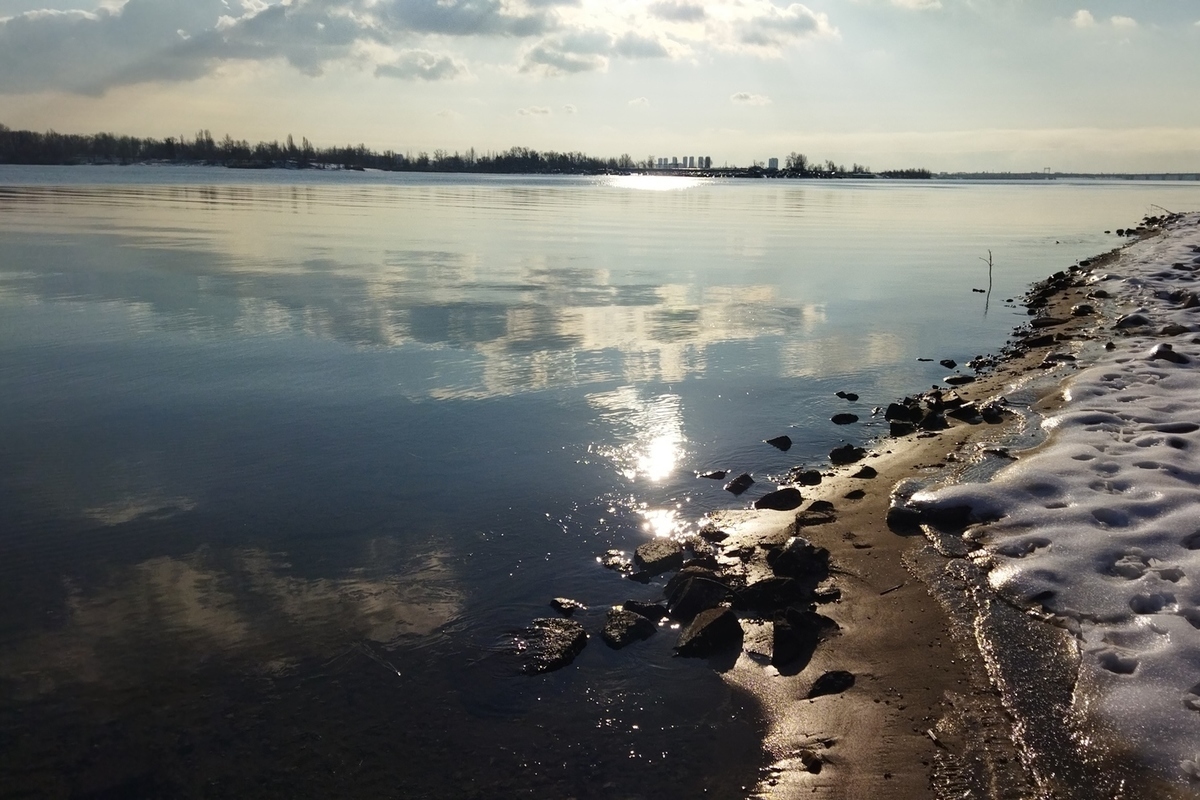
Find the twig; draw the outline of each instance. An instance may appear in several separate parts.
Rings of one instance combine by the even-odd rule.
[[[884,590],[880,592],[880,596],[886,595],[895,591],[905,586],[905,582],[901,583]]]

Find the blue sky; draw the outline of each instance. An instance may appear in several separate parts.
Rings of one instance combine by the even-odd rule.
[[[921,165],[935,169],[1200,171],[1200,5],[1193,0],[1059,2],[1055,0],[816,0],[803,4],[765,0],[609,2],[594,0],[74,0],[0,0],[0,121],[12,127],[81,132],[101,130],[157,136],[192,134],[200,127],[252,140],[306,136],[318,144],[359,143],[402,151],[500,149],[515,145],[635,157],[709,154],[718,165],[799,153],[882,168]]]

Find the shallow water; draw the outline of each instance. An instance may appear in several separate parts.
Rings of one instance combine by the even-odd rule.
[[[1120,242],[1104,233],[1156,210],[1200,206],[1196,184],[990,184],[431,176],[134,167],[124,168],[0,168],[0,760],[0,772],[17,795],[66,796],[118,791],[179,796],[390,795],[405,797],[738,797],[760,767],[757,715],[705,663],[670,658],[672,632],[614,653],[595,637],[572,667],[540,678],[520,676],[502,652],[509,632],[544,614],[556,594],[587,602],[583,621],[595,634],[608,604],[659,594],[599,568],[596,554],[694,527],[707,510],[744,506],[793,465],[821,463],[830,446],[880,433],[869,408],[939,381],[947,371],[917,357],[966,359],[998,348],[1024,311],[1009,304],[1031,281]],[[740,499],[693,474],[714,467],[754,473],[755,487]],[[834,391],[857,391],[860,424],[837,428],[828,417],[849,407]],[[796,441],[786,454],[761,442],[782,433]],[[985,316],[986,265],[989,248],[996,264]]]

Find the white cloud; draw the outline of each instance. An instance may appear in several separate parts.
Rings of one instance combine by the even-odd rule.
[[[754,94],[747,92],[736,92],[729,97],[732,103],[744,105],[754,105],[758,106],[767,105],[772,102],[769,96],[758,94]]]
[[[632,107],[650,107],[650,102],[647,97],[642,96],[642,97],[635,98],[629,101],[628,105]]]
[[[697,22],[706,18],[705,8],[701,3],[689,2],[682,0],[676,0],[672,2],[651,2],[647,8],[651,16],[664,20],[676,22]]]
[[[1136,20],[1127,16],[1116,15],[1111,17],[1110,21],[1113,26],[1117,28],[1128,29],[1135,28],[1139,25]]]
[[[799,40],[836,35],[836,30],[830,23],[826,14],[813,11],[803,4],[792,4],[782,9],[768,3],[757,13],[736,22],[737,41],[742,44],[774,51],[778,51]]]
[[[523,116],[548,116],[552,114],[552,110],[548,107],[540,106],[531,106],[524,108],[518,109],[517,114]]]
[[[938,0],[891,0],[892,5],[902,8],[913,10],[934,10],[942,8],[942,3]]]
[[[1074,26],[1080,28],[1092,27],[1097,23],[1091,12],[1086,9],[1080,9],[1071,17],[1071,21]]]
[[[403,52],[391,63],[378,65],[375,70],[375,76],[412,80],[417,79],[431,81],[457,78],[467,74],[467,68],[449,55],[439,54],[424,50],[412,50]]]

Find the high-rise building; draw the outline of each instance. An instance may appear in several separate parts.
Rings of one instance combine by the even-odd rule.
[[[779,159],[777,158],[773,157],[768,159],[768,170],[778,170],[779,166]]]

